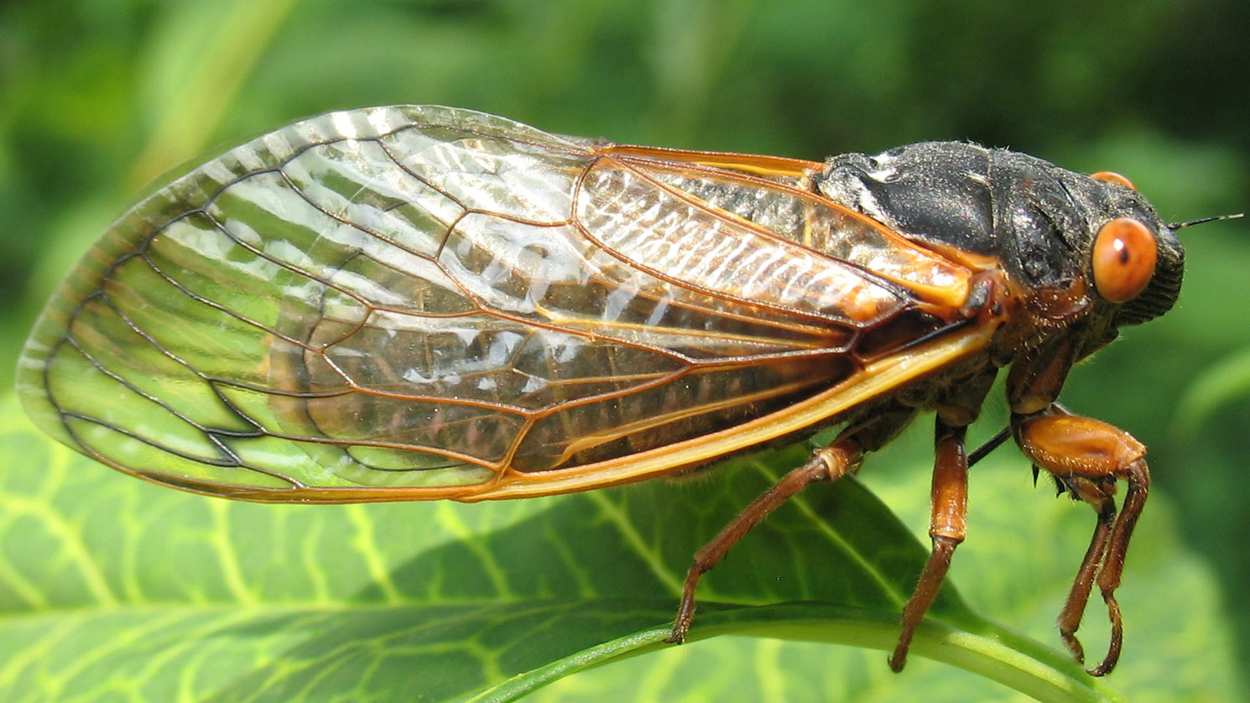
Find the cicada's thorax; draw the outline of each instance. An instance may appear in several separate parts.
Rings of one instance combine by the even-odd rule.
[[[1070,340],[1081,358],[1115,338],[1117,325],[1138,323],[1168,310],[1179,290],[1183,262],[1180,245],[1147,202],[1132,190],[1063,169],[1031,156],[959,142],[930,142],[903,146],[877,155],[847,154],[830,158],[813,184],[824,196],[862,212],[922,244],[984,272],[995,284],[990,292],[974,288],[968,304],[994,306],[1000,328],[990,353],[994,364],[1001,366],[1059,336]],[[1149,224],[1156,234],[1160,255],[1154,282],[1139,299],[1121,306],[1100,299],[1090,275],[1090,253],[1095,232],[1108,220],[1128,216]]]

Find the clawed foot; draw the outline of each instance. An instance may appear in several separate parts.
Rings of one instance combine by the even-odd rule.
[[[694,589],[694,584],[697,583],[698,573],[693,568],[687,578],[687,583],[670,633],[665,642],[673,644],[682,644],[686,639],[693,620],[695,610]]]
[[[888,660],[888,664],[891,670],[895,673],[900,673],[906,665],[908,646],[904,643],[900,641]]]
[[[1117,664],[1121,651],[1123,635],[1123,630],[1120,609],[1113,593],[1108,591],[1103,591],[1103,597],[1106,604],[1111,625],[1111,636],[1107,654],[1099,664],[1085,671],[1092,676],[1101,677],[1111,672]],[[1085,661],[1085,654],[1082,644],[1076,636],[1074,631],[1066,631],[1061,627],[1060,635],[1066,647],[1078,663],[1083,665]]]
[[[1102,594],[1108,610],[1108,614],[1111,624],[1111,637],[1107,654],[1101,663],[1086,672],[1091,675],[1099,677],[1107,674],[1116,666],[1121,652],[1123,633],[1123,629],[1120,609],[1112,591],[1104,590]]]
[[[1074,633],[1066,632],[1060,630],[1061,637],[1064,644],[1077,663],[1084,665],[1085,661],[1085,657],[1083,647],[1079,640]]]
[[[688,633],[689,628],[689,624],[685,623],[675,623],[672,628],[669,636],[663,641],[670,644],[683,644]]]

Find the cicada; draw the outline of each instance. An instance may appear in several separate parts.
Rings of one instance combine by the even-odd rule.
[[[88,456],[134,476],[192,492],[253,501],[324,503],[442,499],[480,501],[581,491],[685,471],[754,446],[840,427],[835,439],[752,503],[693,559],[670,640],[681,643],[693,621],[696,584],[754,524],[807,485],[852,474],[921,411],[936,412],[930,557],[904,613],[891,668],[902,669],[913,631],[933,600],[965,528],[968,458],[964,438],[998,372],[1006,367],[1011,433],[1027,458],[1097,513],[1096,528],[1058,625],[1076,659],[1083,655],[1075,634],[1095,582],[1109,608],[1111,648],[1092,674],[1109,673],[1121,652],[1121,617],[1114,595],[1150,481],[1143,444],[1114,426],[1066,412],[1056,400],[1070,368],[1132,326],[1167,312],[1180,292],[1184,253],[1172,229],[1122,176],[1077,174],[1023,154],[952,142],[910,144],[877,155],[847,154],[820,161],[632,146],[553,135],[499,117],[444,107],[399,106],[329,113],[264,135],[199,166],[143,199],[112,226],[55,293],[23,350],[18,386],[26,411],[47,433]],[[1118,480],[1128,487],[1119,512],[1113,497]]]

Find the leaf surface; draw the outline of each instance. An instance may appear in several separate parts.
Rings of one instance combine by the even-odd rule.
[[[186,495],[123,477],[40,437],[10,399],[0,412],[0,453],[7,468],[0,476],[0,693],[4,700],[387,700],[511,700],[577,672],[620,659],[628,660],[579,674],[537,694],[540,701],[575,698],[586,693],[627,700],[652,689],[674,699],[702,700],[720,690],[785,691],[788,699],[824,699],[828,693],[922,690],[984,691],[984,700],[1001,699],[1006,690],[922,657],[953,663],[1045,700],[1114,700],[1108,684],[1087,678],[1063,653],[986,622],[950,587],[945,588],[917,639],[907,673],[890,676],[880,652],[802,643],[814,640],[888,650],[896,638],[898,613],[926,556],[923,545],[868,489],[854,480],[816,487],[768,519],[704,580],[692,644],[678,648],[662,645],[690,555],[746,502],[806,455],[802,445],[743,457],[683,481],[659,481],[572,496],[474,505],[435,503],[347,506],[253,505]],[[1172,625],[1218,632],[1206,573],[1183,556],[1132,561],[1124,590],[1130,629],[1130,646],[1122,671],[1183,671],[1198,645],[1227,658],[1225,637],[1158,634]],[[1057,608],[1080,546],[1062,564],[1012,557],[1012,542],[1043,546],[1055,512],[1020,513],[980,548],[964,546],[955,564],[983,571],[1045,569],[1047,586],[1019,594],[1028,605],[1008,612],[1014,625],[1051,636],[1050,627],[1033,616]],[[924,511],[926,472],[920,466],[887,474],[879,489],[910,512]],[[1151,580],[1144,564],[1196,599],[1191,621],[1147,601]],[[1067,511],[1061,542],[1081,545],[1088,525]],[[1179,682],[1156,675],[1149,682],[1176,691]],[[1101,632],[1101,614],[1091,607],[1089,631]],[[719,635],[761,635],[793,642]]]

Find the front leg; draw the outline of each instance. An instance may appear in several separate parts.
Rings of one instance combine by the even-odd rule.
[[[1126,432],[1099,420],[1067,414],[1054,408],[1034,415],[1013,415],[1012,426],[1018,444],[1035,465],[1052,473],[1064,485],[1077,491],[1076,495],[1094,505],[1100,514],[1098,524],[1059,621],[1065,643],[1078,659],[1082,659],[1082,648],[1075,636],[1097,571],[1097,582],[1107,607],[1112,630],[1108,652],[1101,663],[1088,671],[1095,676],[1105,675],[1114,668],[1120,655],[1123,637],[1123,625],[1119,606],[1114,594],[1121,582],[1125,558],[1133,530],[1146,501],[1150,481],[1144,446]],[[1116,518],[1110,497],[1115,479],[1124,479],[1128,487],[1121,511]]]

